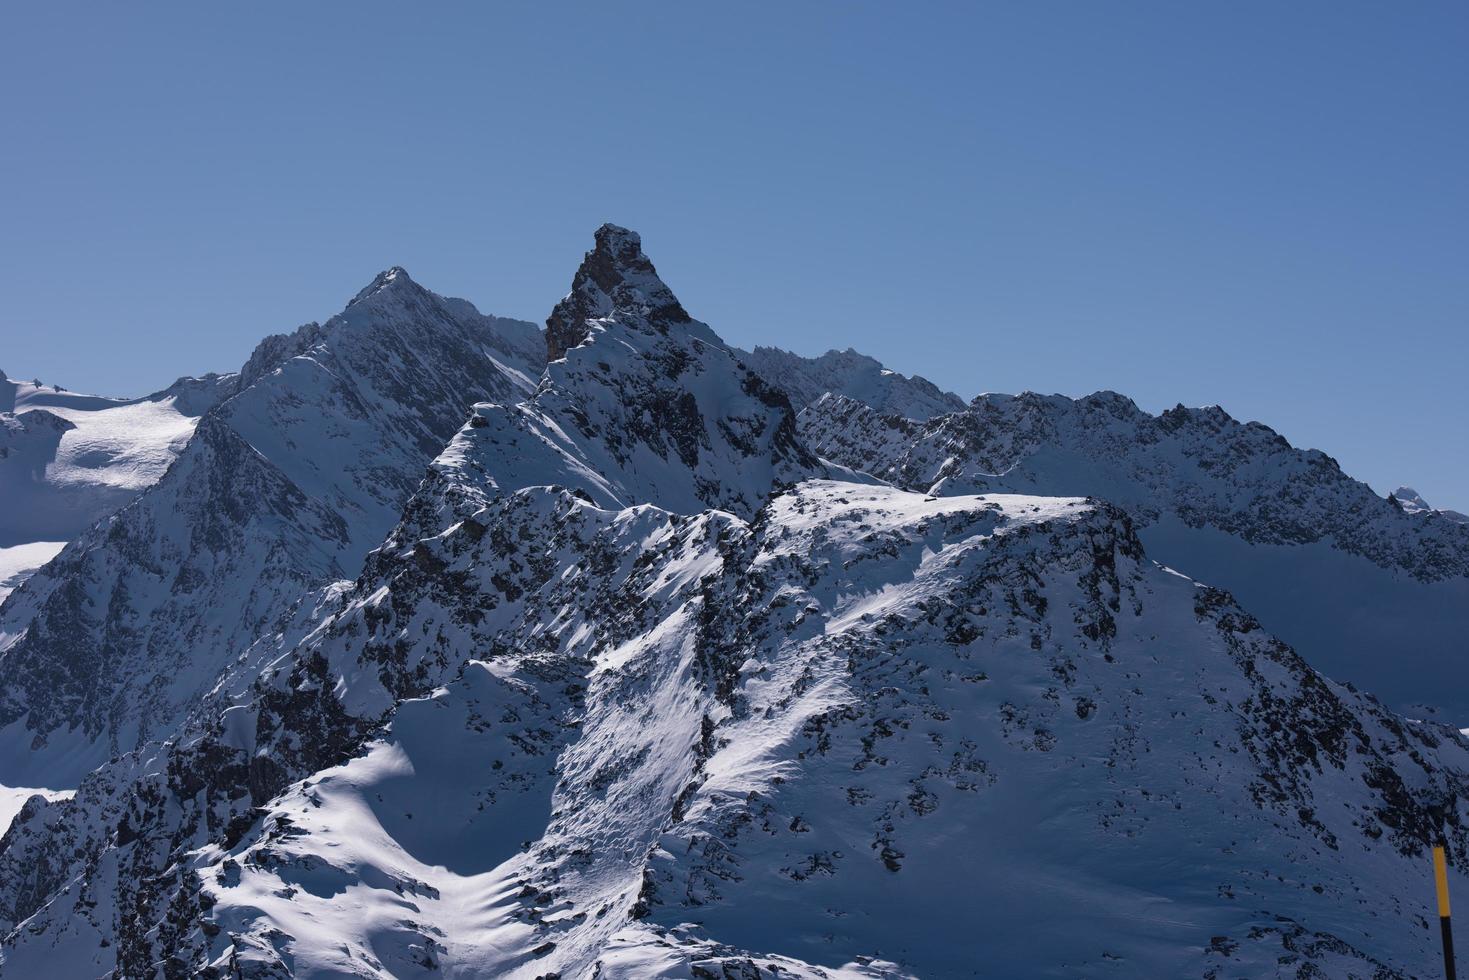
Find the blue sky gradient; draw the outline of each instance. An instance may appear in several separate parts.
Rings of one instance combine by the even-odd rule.
[[[1457,3],[733,4],[91,4],[9,2],[1,35],[0,369],[81,390],[137,395],[187,373],[236,369],[260,336],[332,314],[380,269],[400,263],[429,288],[471,299],[486,311],[540,321],[565,289],[595,226],[607,219],[633,227],[688,309],[738,345],[777,344],[806,354],[849,345],[959,392],[1121,390],[1149,409],[1213,403],[1330,453],[1379,490],[1411,482],[1434,504],[1469,510],[1469,6]]]

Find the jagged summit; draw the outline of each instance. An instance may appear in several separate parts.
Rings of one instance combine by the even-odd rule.
[[[1428,511],[1433,509],[1416,489],[1405,485],[1396,488],[1388,496],[1395,499],[1404,511],[1411,513],[1422,511]]]
[[[1398,487],[1387,496],[1390,501],[1396,501],[1399,509],[1406,514],[1417,515],[1436,515],[1458,524],[1469,524],[1469,515],[1457,511],[1435,507],[1427,502],[1417,490],[1405,485]]]
[[[384,291],[397,291],[407,289],[422,290],[402,266],[395,265],[377,275],[368,285],[358,292],[346,306],[350,308]]]
[[[743,364],[708,325],[692,318],[658,276],[634,232],[604,224],[575,274],[572,292],[558,303],[547,320],[547,349],[552,358],[533,396],[521,404],[482,404],[435,464],[425,507],[434,513],[457,511],[457,503],[501,495],[527,487],[553,485],[576,490],[600,506],[616,509],[650,503],[680,514],[696,514],[711,506],[748,518],[760,508],[775,487],[835,472],[806,449],[796,436],[795,411],[786,393]]]
[[[606,221],[594,233],[594,240],[599,248],[606,248],[620,254],[636,253],[646,262],[646,256],[641,254],[641,238],[638,232]]]
[[[652,262],[642,250],[640,236],[635,232],[609,223],[601,226],[594,234],[594,248],[587,252],[573,280],[571,292],[557,304],[546,321],[549,360],[560,360],[569,349],[580,345],[588,335],[587,321],[612,317],[666,334],[670,327],[696,324],[667,285],[660,279]]]

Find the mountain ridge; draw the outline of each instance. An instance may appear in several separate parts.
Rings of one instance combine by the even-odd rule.
[[[1334,459],[1316,450],[1297,450],[1266,425],[1238,422],[1217,406],[1195,409],[1178,406],[1154,417],[1113,391],[1078,399],[1032,394],[979,396],[966,411],[919,422],[885,415],[843,396],[828,395],[801,414],[802,435],[824,456],[911,489],[939,494],[996,491],[1098,495],[1125,507],[1134,517],[1153,557],[1195,578],[1231,590],[1274,631],[1330,675],[1359,684],[1414,716],[1469,717],[1469,664],[1460,656],[1469,600],[1469,528],[1432,513],[1411,514],[1343,473]]]
[[[0,841],[0,965],[25,973],[203,976],[874,978],[965,975],[980,961],[999,975],[1416,976],[1437,969],[1425,874],[1427,847],[1445,841],[1456,888],[1469,855],[1469,743],[1452,725],[1401,718],[1373,696],[1328,679],[1228,593],[1153,559],[1151,537],[1171,519],[1216,534],[1262,549],[1330,547],[1306,519],[1418,521],[1376,495],[1369,506],[1326,456],[1298,453],[1271,431],[1205,408],[1149,417],[1112,392],[1079,401],[988,395],[963,410],[914,419],[826,393],[804,408],[680,305],[630,231],[604,225],[547,322],[539,381],[501,371],[505,396],[479,398],[440,441],[349,582],[341,556],[360,554],[372,528],[345,526],[362,493],[321,504],[323,470],[269,442],[352,420],[278,398],[282,412],[211,412],[194,443],[239,457],[222,466],[186,453],[169,473],[193,464],[240,497],[209,491],[209,478],[171,481],[202,496],[196,530],[227,552],[255,505],[298,509],[276,523],[338,566],[299,575],[296,601],[229,663],[215,663],[211,695],[80,779],[73,798],[31,798]],[[386,364],[433,323],[473,336],[452,306],[391,269],[347,308],[386,332],[371,361]],[[272,340],[256,380],[305,392],[327,354],[313,324],[298,343]],[[1455,552],[1418,554],[1411,537],[1371,551],[1410,569],[1452,570]],[[413,451],[429,441],[401,397],[374,424]],[[450,391],[406,360],[371,392]],[[279,492],[236,485],[255,464]],[[871,397],[923,390],[905,378]]]
[[[262,340],[232,383],[234,390],[206,413],[166,472],[128,505],[75,540],[0,605],[0,659],[11,676],[0,692],[0,722],[7,744],[0,753],[0,782],[64,788],[98,763],[170,729],[213,684],[219,671],[258,637],[278,629],[300,597],[356,573],[358,564],[396,519],[428,463],[475,400],[523,391],[525,369],[503,370],[483,342],[498,320],[456,312],[403,275],[382,274],[335,318]]]

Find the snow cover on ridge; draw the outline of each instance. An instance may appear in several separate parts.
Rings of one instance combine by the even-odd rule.
[[[1433,969],[1437,939],[1422,927],[1424,842],[1443,832],[1461,861],[1468,841],[1445,807],[1465,798],[1469,746],[1446,727],[1402,722],[1370,700],[1324,680],[1223,596],[1149,563],[1121,513],[1087,501],[1010,496],[930,498],[885,487],[814,480],[777,495],[752,523],[717,511],[686,517],[646,506],[606,511],[562,490],[532,487],[499,497],[437,534],[378,553],[347,605],[263,678],[257,697],[138,769],[114,764],[85,781],[73,803],[32,804],[0,851],[0,883],[39,856],[102,847],[87,889],[56,868],[51,902],[0,892],[0,906],[27,923],[6,939],[6,965],[22,971],[44,962],[80,975],[172,958],[206,976],[536,977],[751,976],[951,976],[982,960],[996,975],[1067,976],[1114,968],[1138,976],[1294,976],[1308,964],[1331,975],[1409,976]],[[133,929],[111,909],[134,909],[157,929]]]
[[[751,352],[737,352],[751,369],[787,393],[798,410],[806,408],[828,392],[854,399],[884,413],[919,420],[964,409],[966,403],[958,395],[944,391],[922,377],[908,377],[887,369],[879,362],[850,348],[844,351],[831,350],[818,357],[808,358],[776,348],[756,346]]]
[[[1298,450],[1264,424],[1238,422],[1218,407],[1174,408],[1154,417],[1113,391],[1078,399],[1034,394],[979,396],[966,410],[921,422],[885,415],[852,399],[827,395],[800,415],[800,431],[816,453],[905,487],[941,495],[993,491],[1096,495],[1128,510],[1154,558],[1199,580],[1230,590],[1275,633],[1295,646],[1313,664],[1339,679],[1352,681],[1415,715],[1442,709],[1444,721],[1469,721],[1469,659],[1462,656],[1469,625],[1469,528],[1435,513],[1409,514],[1343,473],[1333,459],[1315,450]]]
[[[39,795],[48,800],[55,801],[67,799],[73,795],[72,791],[58,791],[39,788],[10,787],[0,786],[0,831],[8,828],[13,818],[33,796]],[[4,832],[0,832],[1,838]]]
[[[1437,968],[1425,847],[1446,838],[1457,889],[1469,854],[1469,742],[1448,726],[1400,719],[1372,698],[1324,679],[1227,596],[1150,561],[1125,511],[1079,495],[924,493],[842,477],[791,434],[788,399],[765,391],[661,286],[631,232],[606,227],[546,333],[554,364],[524,406],[479,405],[409,501],[396,528],[255,679],[153,742],[87,775],[71,800],[30,799],[0,844],[0,966],[19,975],[586,978],[1012,976],[1416,976]]]
[[[76,540],[0,605],[0,784],[66,787],[112,755],[174,731],[196,699],[212,688],[221,670],[257,638],[279,632],[298,600],[338,579],[354,577],[364,556],[394,524],[428,463],[461,423],[473,401],[521,395],[531,386],[525,340],[540,333],[533,325],[482,316],[464,301],[445,301],[395,268],[381,274],[333,319],[263,340],[232,384],[234,392],[200,418],[191,438],[162,478],[116,514]]]
[[[1389,493],[1389,499],[1397,502],[1405,513],[1414,514],[1434,514],[1459,524],[1469,524],[1469,515],[1453,510],[1433,508],[1413,487],[1401,486]]]
[[[200,416],[228,393],[234,376],[207,375],[200,378],[182,378],[162,391],[137,399],[116,399],[76,393],[55,386],[10,380],[0,371],[0,516],[0,601],[63,546],[100,519],[129,502],[159,479],[187,442]]]

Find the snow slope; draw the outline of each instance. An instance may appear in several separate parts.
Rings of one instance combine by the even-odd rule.
[[[476,401],[524,394],[533,365],[514,352],[537,328],[481,316],[462,301],[447,301],[414,284],[402,269],[380,275],[333,319],[263,341],[234,381],[235,393],[203,415],[186,446],[162,478],[128,506],[75,541],[0,605],[0,783],[65,788],[115,754],[171,732],[229,664],[257,638],[281,630],[301,596],[356,573],[364,556],[394,524],[424,471]]]
[[[605,511],[563,490],[531,488],[495,498],[472,517],[378,559],[345,608],[264,677],[258,695],[156,759],[101,769],[67,802],[28,814],[0,853],[0,882],[48,857],[98,848],[97,869],[75,880],[58,867],[49,904],[5,898],[26,924],[6,940],[6,969],[85,975],[174,956],[181,967],[252,976],[593,976],[796,975],[1194,976],[1415,975],[1433,970],[1437,938],[1426,926],[1425,841],[1445,832],[1460,862],[1469,745],[1447,727],[1403,722],[1369,699],[1324,680],[1223,596],[1149,563],[1121,513],[1082,500],[1010,496],[930,498],[882,487],[815,481],[778,495],[753,523],[719,511],[684,517],[647,506]],[[131,928],[112,909],[138,909],[158,930]]]
[[[1314,450],[1299,450],[1263,424],[1238,422],[1218,407],[1173,409],[1153,417],[1119,394],[1103,392],[1080,399],[1031,394],[980,396],[966,411],[919,422],[885,415],[851,399],[828,395],[801,414],[800,431],[818,454],[909,488],[942,495],[989,491],[1097,495],[1128,510],[1153,558],[1231,592],[1314,665],[1341,680],[1350,680],[1414,714],[1444,710],[1444,721],[1469,719],[1469,664],[1463,637],[1469,633],[1469,528],[1435,513],[1409,513],[1347,476],[1329,456]]]
[[[0,371],[0,499],[6,502],[0,509],[0,601],[33,571],[56,553],[59,545],[78,536],[96,521],[123,506],[162,476],[189,438],[201,415],[230,392],[234,377],[214,375],[181,379],[162,391],[138,399],[126,400],[80,394],[56,387],[10,380]]]
[[[922,377],[908,377],[885,368],[877,361],[850,348],[844,351],[833,350],[814,358],[803,357],[777,348],[756,346],[751,352],[736,352],[752,370],[786,392],[798,410],[808,407],[827,392],[852,398],[884,413],[919,420],[964,409],[965,403],[959,396],[942,390]]]
[[[66,545],[65,541],[33,541],[0,548],[0,602],[35,571],[56,555]]]
[[[1446,838],[1458,890],[1469,853],[1469,742],[1449,726],[1400,718],[1371,697],[1323,678],[1228,596],[1152,562],[1125,511],[1087,497],[916,492],[844,477],[784,434],[788,405],[746,389],[743,369],[677,306],[627,232],[604,228],[546,336],[557,361],[522,409],[525,429],[484,421],[501,410],[478,405],[360,573],[276,640],[274,662],[174,730],[88,774],[71,800],[31,800],[0,844],[0,953],[7,976],[530,977],[1417,976],[1437,969],[1426,846]],[[659,414],[649,400],[683,388],[695,408]]]

